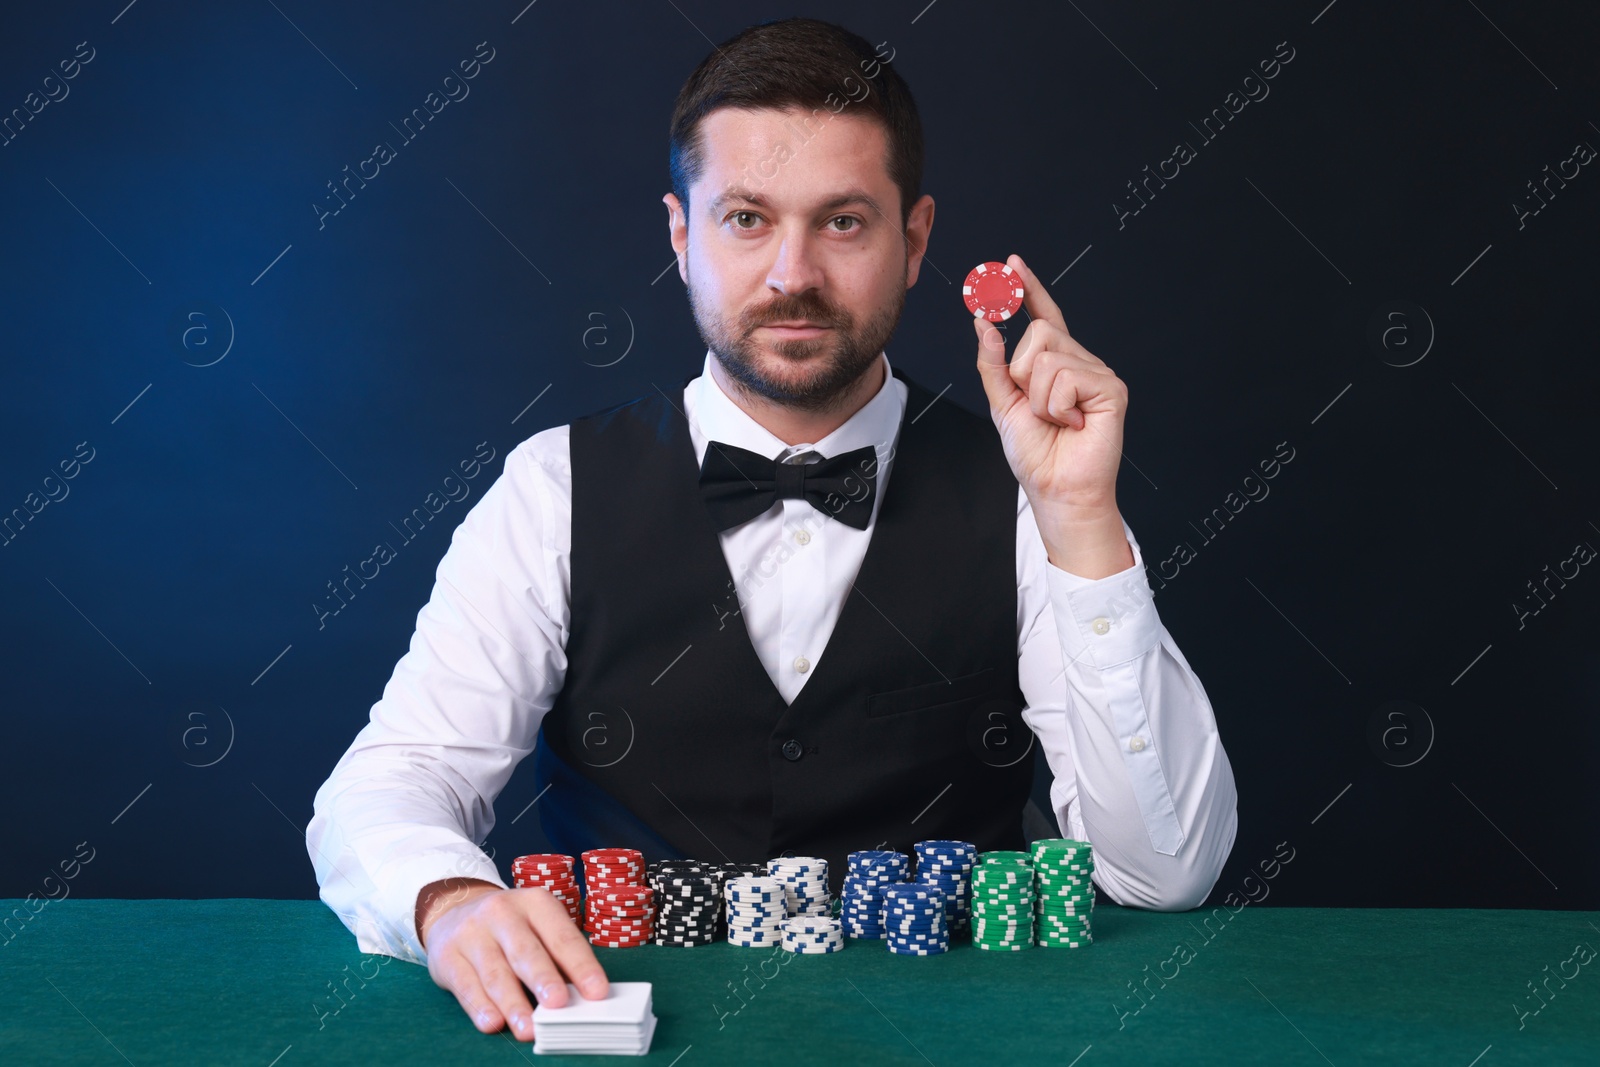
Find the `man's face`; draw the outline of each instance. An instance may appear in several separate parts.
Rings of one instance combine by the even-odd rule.
[[[887,134],[876,121],[856,114],[721,108],[701,121],[704,168],[689,192],[691,207],[687,217],[675,196],[667,193],[673,242],[698,329],[711,352],[734,381],[769,401],[804,410],[825,410],[874,363],[898,322],[907,288],[915,282],[933,215],[932,197],[920,198],[904,233],[900,225],[900,193],[887,171]]]

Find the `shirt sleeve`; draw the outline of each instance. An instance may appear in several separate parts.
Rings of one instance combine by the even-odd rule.
[[[1028,705],[1023,717],[1040,741],[1054,777],[1050,800],[1062,834],[1092,843],[1096,858],[1094,881],[1115,903],[1152,909],[1182,910],[1198,906],[1211,891],[1233,846],[1237,825],[1235,783],[1203,686],[1159,618],[1145,573],[1141,550],[1125,519],[1122,523],[1135,563],[1122,572],[1091,581],[1051,565],[1029,502],[1019,486],[1018,543],[1019,681]]]
[[[356,935],[360,950],[425,962],[415,927],[415,904],[422,887],[447,877],[471,877],[504,886],[494,864],[479,846],[494,826],[493,803],[519,761],[533,750],[539,727],[564,682],[570,614],[571,475],[567,425],[529,437],[507,457],[505,469],[456,527],[409,644],[364,726],[316,795],[306,839],[323,900]]]

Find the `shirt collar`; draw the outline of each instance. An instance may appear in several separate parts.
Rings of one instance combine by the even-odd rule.
[[[881,457],[893,451],[904,408],[905,387],[894,376],[885,353],[879,353],[885,369],[885,379],[873,397],[841,425],[818,442],[788,446],[736,404],[720,387],[711,373],[713,356],[707,351],[701,373],[685,391],[688,422],[695,431],[697,464],[703,460],[707,440],[715,440],[771,457],[790,452],[816,450],[824,459],[864,446],[874,446]]]

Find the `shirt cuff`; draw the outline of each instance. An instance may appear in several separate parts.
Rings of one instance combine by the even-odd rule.
[[[415,924],[417,898],[423,888],[431,883],[450,878],[473,878],[508,889],[493,861],[479,849],[469,844],[428,850],[385,865],[377,881],[380,887],[379,912],[392,917],[393,927],[400,937],[400,945],[388,944],[372,948],[360,943],[363,931],[357,930],[358,946],[362,951],[387,953],[419,963],[426,963],[426,953],[419,939]]]
[[[1098,579],[1089,579],[1069,573],[1046,560],[1045,566],[1050,597],[1064,656],[1069,666],[1077,663],[1104,669],[1133,660],[1154,648],[1160,641],[1161,625],[1144,568],[1142,554],[1135,539],[1127,537],[1135,562],[1123,571]]]

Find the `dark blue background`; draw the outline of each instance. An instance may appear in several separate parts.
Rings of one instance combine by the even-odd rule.
[[[985,410],[958,284],[971,264],[1020,252],[1046,280],[1076,336],[1127,381],[1132,396],[1118,497],[1153,569],[1186,540],[1197,555],[1156,592],[1161,616],[1205,684],[1239,781],[1241,831],[1219,898],[1287,840],[1297,859],[1271,883],[1271,901],[1303,904],[1600,907],[1595,764],[1600,579],[1584,571],[1520,629],[1512,603],[1583,541],[1598,545],[1593,317],[1600,178],[1589,165],[1519,230],[1512,204],[1580,141],[1599,146],[1593,5],[1425,4],[987,5],[968,0],[867,4],[654,3],[209,4],[110,1],[14,10],[0,24],[0,113],[9,113],[85,40],[95,58],[0,151],[5,323],[0,389],[0,514],[10,514],[84,441],[94,457],[0,552],[4,645],[1,896],[25,896],[83,840],[98,850],[73,892],[109,896],[313,896],[303,834],[313,793],[362,723],[407,642],[452,529],[524,437],[697,371],[703,356],[666,238],[666,126],[678,86],[711,47],[753,21],[798,13],[830,18],[891,47],[922,108],[937,215],[928,260],[888,354],[923,383],[977,412]],[[312,605],[484,441],[497,459],[323,629]],[[1142,175],[1285,40],[1296,58],[1138,214],[1119,223],[1114,205]],[[500,859],[541,846],[526,766],[502,795],[491,845]],[[495,57],[412,143],[400,145],[396,125],[485,41]],[[1282,441],[1296,457],[1212,542],[1196,528]],[[313,205],[381,140],[398,156],[321,230]],[[1424,360],[1425,319],[1408,314],[1409,349],[1373,345],[1368,322],[1398,299],[1422,306],[1437,335]],[[1409,719],[1381,719],[1393,700],[1412,702]],[[201,322],[186,349],[171,322]],[[1400,732],[1369,740],[1374,716]]]

